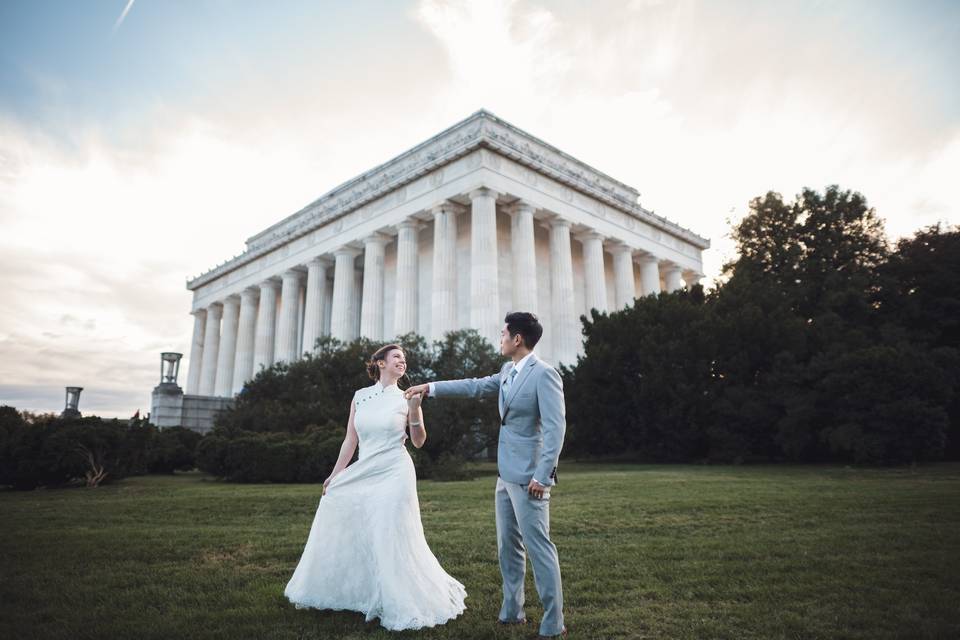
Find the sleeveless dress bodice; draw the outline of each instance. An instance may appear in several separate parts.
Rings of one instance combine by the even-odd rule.
[[[377,454],[387,452],[406,452],[404,445],[406,438],[406,425],[409,408],[407,400],[403,397],[403,393],[395,383],[385,387],[378,380],[374,385],[357,391],[354,396],[355,410],[354,424],[358,435],[358,458],[362,460]]]

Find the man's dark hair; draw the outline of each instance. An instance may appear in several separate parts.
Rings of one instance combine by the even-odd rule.
[[[519,333],[522,337],[523,342],[527,348],[532,350],[539,341],[543,333],[543,328],[535,314],[527,312],[508,312],[505,317],[508,332],[512,338]]]

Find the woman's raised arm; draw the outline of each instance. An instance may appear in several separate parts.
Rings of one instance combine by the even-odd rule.
[[[410,438],[415,447],[421,448],[425,442],[426,438],[426,433],[421,404],[423,394],[417,394],[410,397],[408,401],[409,410],[408,415],[408,422],[410,429]]]

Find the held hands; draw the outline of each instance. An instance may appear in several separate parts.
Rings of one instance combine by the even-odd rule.
[[[323,490],[322,495],[326,495],[327,489],[329,484],[333,478],[333,474],[331,474],[331,475],[327,477],[325,481],[323,483]]]
[[[419,395],[422,398],[427,396],[429,392],[429,384],[419,384],[411,387],[405,390],[404,397],[409,400],[415,395]],[[415,408],[411,403],[411,409]],[[417,405],[419,407],[419,400]]]
[[[412,395],[407,395],[409,408],[411,412],[415,414],[419,407],[425,394],[425,393],[415,393]]]

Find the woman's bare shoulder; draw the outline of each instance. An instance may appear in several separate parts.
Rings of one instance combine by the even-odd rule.
[[[360,400],[370,395],[378,386],[375,381],[373,384],[363,387],[356,389],[353,395],[353,401]]]

